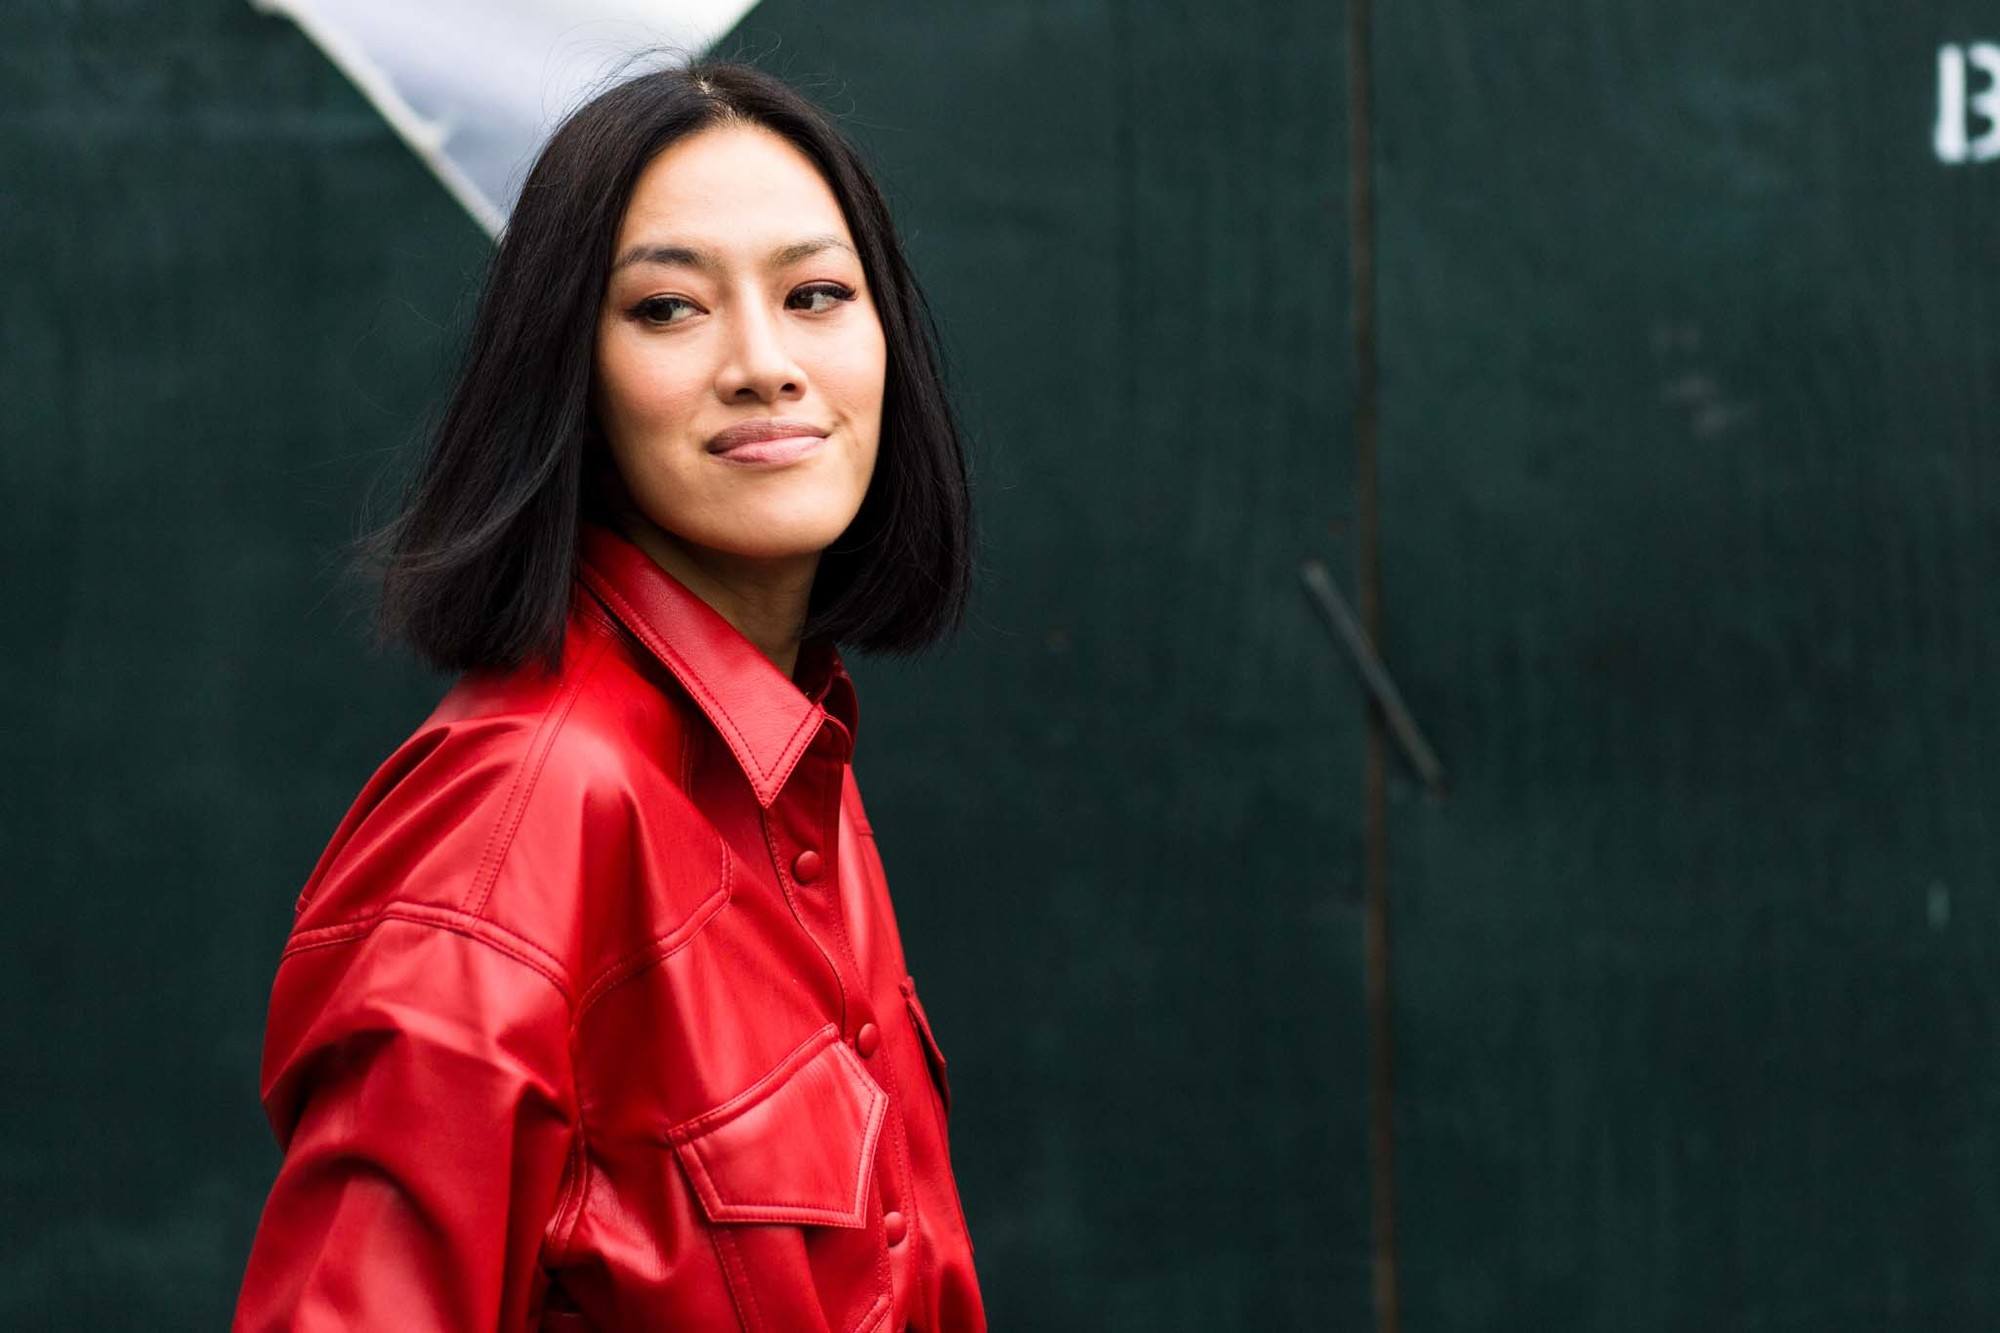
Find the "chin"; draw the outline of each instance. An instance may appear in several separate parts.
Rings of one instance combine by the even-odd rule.
[[[722,532],[707,534],[701,544],[736,557],[749,560],[782,560],[821,553],[841,536],[852,516],[837,523],[827,521],[800,521],[795,516],[789,521],[775,519],[765,522],[750,521]]]

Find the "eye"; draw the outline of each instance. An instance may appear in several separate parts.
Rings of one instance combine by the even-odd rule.
[[[828,282],[807,285],[796,290],[792,295],[794,299],[802,297],[809,299],[826,298],[827,303],[817,306],[807,313],[825,313],[838,303],[852,300],[855,295],[854,290],[841,284]]]
[[[672,318],[673,307],[682,306],[691,310],[695,308],[693,303],[681,297],[663,295],[646,298],[633,306],[630,313],[650,324],[664,325],[686,321]]]

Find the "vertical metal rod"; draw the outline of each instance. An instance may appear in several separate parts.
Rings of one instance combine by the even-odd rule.
[[[1372,0],[1348,0],[1349,145],[1349,240],[1353,350],[1353,425],[1355,448],[1355,583],[1360,619],[1370,643],[1382,645],[1378,477],[1379,391],[1377,348],[1373,173]],[[1370,1054],[1368,1104],[1373,1289],[1377,1333],[1401,1333],[1394,1165],[1394,1098],[1386,807],[1388,741],[1380,708],[1367,709],[1364,828],[1365,985]]]

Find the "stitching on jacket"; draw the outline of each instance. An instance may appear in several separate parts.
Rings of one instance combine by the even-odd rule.
[[[717,1108],[675,1128],[669,1133],[677,1148],[686,1150],[682,1160],[692,1159],[691,1167],[721,1206],[736,1214],[732,1221],[799,1222],[802,1214],[830,1225],[866,1224],[868,1192],[874,1177],[873,1167],[892,1098],[873,1078],[836,1032],[834,1040],[806,1060],[787,1068],[803,1043],[749,1089]],[[720,1117],[725,1124],[733,1121],[739,1113],[762,1104],[773,1092],[830,1049],[871,1094],[860,1139],[856,1181],[849,1203],[841,1209],[824,1208],[787,1199],[724,1199],[705,1158],[701,1157],[701,1141],[717,1128],[702,1123]],[[885,1278],[888,1272],[885,1253],[879,1267]],[[821,1027],[809,1043],[827,1031]]]
[[[316,860],[307,880],[295,898],[293,906],[294,923],[302,916],[324,886],[324,875],[336,865],[345,849],[356,837],[382,796],[420,767],[447,742],[446,731],[420,728],[388,757],[350,803],[339,824]],[[399,758],[401,762],[393,779],[385,783],[383,769]]]
[[[888,1100],[883,1095],[873,1102],[867,1125],[864,1129],[858,1166],[856,1191],[860,1199],[851,1206],[837,1209],[783,1199],[725,1199],[716,1184],[706,1160],[701,1158],[700,1140],[693,1140],[682,1145],[694,1158],[699,1172],[709,1191],[731,1215],[728,1219],[714,1219],[724,1224],[735,1222],[796,1222],[808,1220],[825,1225],[854,1227],[867,1225],[866,1200]],[[886,1276],[888,1272],[885,1256],[879,1270]]]
[[[723,1205],[731,1214],[726,1219],[711,1219],[718,1226],[746,1223],[767,1223],[848,1226],[865,1225],[865,1213],[857,1224],[855,1210],[839,1210],[779,1200],[756,1200],[739,1203],[724,1200]],[[706,1165],[700,1161],[698,1150],[693,1143],[688,1148],[696,1157],[695,1168],[699,1173],[707,1191],[722,1198]]]
[[[569,1160],[569,1179],[544,1235],[544,1245],[551,1259],[561,1260],[569,1254],[575,1231],[582,1215],[589,1184],[589,1163],[586,1143],[588,1132],[583,1120],[581,1092],[577,1096],[577,1132],[573,1135]],[[580,1080],[580,1068],[572,1045],[570,1055],[572,1068],[579,1071],[571,1086]]]
[[[833,1046],[839,1043],[839,1029],[834,1023],[827,1023],[816,1029],[782,1057],[750,1086],[716,1106],[674,1126],[669,1131],[669,1139],[677,1143],[694,1137],[761,1102],[770,1091],[785,1081],[819,1053],[814,1049],[811,1056],[803,1054],[816,1046]]]
[[[718,888],[699,904],[689,916],[672,930],[642,945],[603,967],[585,989],[577,1011],[577,1023],[608,992],[686,947],[731,898],[733,891],[733,863],[726,843],[718,837],[721,854]]]
[[[574,1010],[571,989],[557,962],[537,946],[492,921],[431,904],[393,902],[368,917],[301,931],[281,953],[280,964],[297,954],[363,939],[385,920],[445,931],[485,946],[539,974],[555,988],[569,1010]],[[571,1042],[569,1091],[574,1101],[575,1118],[568,1158],[575,1168],[574,1179],[567,1180],[544,1235],[544,1246],[554,1257],[566,1253],[581,1216],[588,1185],[587,1130],[583,1116],[579,1084],[583,1073]],[[572,1194],[575,1201],[566,1226],[560,1225]]]
[[[787,771],[795,765],[804,748],[799,742],[801,736],[810,725],[816,731],[820,722],[825,716],[823,708],[815,703],[802,717],[799,723],[788,738],[781,754],[781,758],[788,758]]]
[[[521,822],[528,803],[555,740],[609,641],[601,638],[591,645],[588,655],[578,662],[573,678],[565,683],[564,692],[544,713],[527,761],[517,768],[501,823],[496,826],[481,861],[481,866],[462,908],[475,916],[480,915]]]
[[[570,1157],[572,1177],[566,1184],[564,1200],[552,1218],[545,1239],[551,1258],[558,1260],[567,1258],[573,1250],[575,1233],[586,1210],[592,1174],[591,1157],[588,1147],[591,1136],[582,1088],[584,1066],[576,1051],[577,1022],[572,1020],[567,1043],[572,1070],[572,1091],[575,1097],[576,1128]],[[614,622],[591,600],[583,599],[577,609],[582,617],[595,626],[605,650],[618,640],[618,631]],[[594,655],[586,665],[595,665]],[[569,1210],[565,1221],[564,1207]]]
[[[766,1327],[755,1301],[754,1289],[740,1255],[736,1251],[734,1238],[723,1229],[710,1227],[708,1231],[725,1275],[725,1285],[736,1307],[739,1321],[745,1329],[760,1330]]]
[[[644,619],[623,595],[586,562],[585,569],[594,576],[588,585],[619,617],[629,630],[650,648],[668,661],[677,679],[692,693],[698,696],[712,715],[720,719],[718,726],[740,763],[758,777],[760,784],[768,782],[769,774],[749,751],[748,744],[733,717],[679,653],[651,629]]]
[[[886,1047],[877,1053],[883,1056],[883,1079],[877,1080],[861,1063],[859,1057],[852,1057],[864,1074],[886,1090],[885,1102],[893,1106],[900,1131],[891,1135],[907,1196],[899,1205],[906,1214],[906,1242],[915,1250],[920,1247],[921,1233],[916,1184],[908,1148],[908,1132],[900,1086],[886,1048],[888,1037],[885,1032],[878,1038]],[[877,1218],[876,1228],[885,1234],[878,1261],[878,1271],[885,1285],[892,1284],[884,1220]],[[928,1287],[922,1262],[914,1263],[921,1308],[929,1308]]]
[[[852,1327],[849,1333],[874,1333],[890,1313],[888,1308],[892,1297],[886,1292],[878,1296],[875,1304],[868,1308]],[[888,1280],[885,1264],[884,1271],[884,1280]]]
[[[568,1008],[573,1008],[573,992],[559,961],[538,946],[486,918],[476,917],[453,908],[396,900],[366,917],[298,932],[280,955],[280,964],[296,954],[365,937],[383,921],[393,920],[440,929],[479,942],[535,971],[555,986]]]
[[[771,787],[776,769],[767,770],[757,759],[732,714],[676,649],[656,633],[625,597],[586,561],[586,586],[619,617],[627,629],[668,662],[678,681],[698,698],[742,766],[753,775],[761,804],[768,805],[763,789]],[[801,733],[824,713],[818,705],[810,706],[780,752],[780,762],[793,753]]]
[[[768,808],[760,811],[760,824],[776,878],[788,908],[801,931],[813,945],[832,973],[840,999],[840,1008],[837,1028],[844,1031],[848,1015],[848,992],[837,961],[807,922],[798,905],[796,883],[778,845]],[[837,875],[837,865],[831,869]]]
[[[844,951],[857,979],[861,981],[862,991],[865,997],[867,985],[865,971],[861,968],[846,922],[845,910],[836,910],[833,914],[833,925],[838,938],[838,947]],[[837,839],[840,826],[839,822],[847,779],[846,765],[842,765],[842,770],[836,781],[838,785],[834,795],[832,824]],[[841,982],[843,1023],[847,1015],[847,996],[845,986]],[[838,864],[830,867],[836,883],[838,882]],[[836,981],[840,979],[839,968],[835,965]],[[767,836],[770,823],[766,820]],[[776,849],[773,845],[774,861]]]
[[[581,1135],[572,1136],[569,1152],[566,1155],[565,1167],[556,1204],[545,1228],[543,1242],[545,1251],[555,1251],[557,1239],[565,1234],[569,1210],[577,1190],[581,1167],[579,1148]],[[576,1062],[572,1054],[572,1066]]]
[[[906,1241],[914,1252],[921,1248],[922,1229],[915,1175],[911,1164],[908,1146],[908,1130],[900,1093],[891,1062],[885,1062],[884,1069],[890,1085],[890,1096],[900,1132],[891,1135],[908,1197],[902,1201],[902,1208],[906,1213]],[[924,1263],[914,1262],[921,1308],[929,1308],[929,1296]],[[884,1282],[891,1282],[885,1230],[885,1243],[882,1248],[879,1266]],[[877,1225],[885,1227],[885,1223],[878,1219]]]
[[[576,1170],[572,1209],[566,1223],[561,1224],[561,1211],[551,1221],[551,1229],[547,1236],[552,1258],[560,1260],[573,1254],[575,1233],[587,1208],[592,1172],[589,1144],[592,1136],[584,1088],[585,1068],[577,1053],[578,1022],[571,1021],[566,1044],[572,1069],[571,1089],[576,1099],[576,1131],[572,1149]]]

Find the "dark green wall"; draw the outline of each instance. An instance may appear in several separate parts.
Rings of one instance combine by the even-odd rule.
[[[975,441],[986,542],[984,588],[963,643],[934,664],[857,668],[863,710],[856,763],[880,837],[910,956],[954,1068],[953,1148],[994,1326],[998,1329],[1359,1329],[1368,1319],[1363,1026],[1356,884],[1361,717],[1342,662],[1299,591],[1301,557],[1345,558],[1334,524],[1350,507],[1341,28],[1295,0],[1232,7],[1093,4],[951,7],[766,0],[720,49],[754,55],[820,89],[872,150],[939,314]]]
[[[1401,1282],[1407,1330],[1988,1329],[2000,1318],[2000,1008],[1994,1001],[1999,710],[1977,685],[2000,656],[1987,590],[2000,572],[2000,466],[1991,455],[2000,367],[2000,165],[1945,167],[1931,153],[1937,45],[2000,36],[2000,11],[1967,3],[1681,6],[1375,0],[1384,657],[1453,781],[1442,801],[1390,769]],[[1355,588],[1345,14],[1295,0],[1231,7],[1112,3],[928,6],[766,0],[722,46],[790,76],[839,113],[875,159],[941,322],[976,455],[986,567],[971,626],[953,650],[921,665],[862,662],[860,768],[916,972],[953,1067],[957,1166],[996,1329],[1265,1329],[1370,1326],[1361,953],[1363,697],[1296,580],[1312,555]],[[365,602],[332,563],[440,391],[486,240],[309,42],[243,3],[27,2],[0,11],[0,592],[8,609],[0,842],[14,912],[0,969],[0,1327],[213,1329],[225,1323],[276,1154],[254,1096],[264,1003],[293,896],[354,790],[445,684],[364,646]]]
[[[2000,540],[2000,165],[1944,167],[1931,151],[1938,44],[2000,37],[2000,7],[1966,4],[1594,5],[1391,0],[1379,7],[1386,651],[1457,781],[1449,803],[1400,802],[1393,825],[1404,1284],[1412,1329],[1982,1329],[2000,1326],[2000,1006],[1996,841]]]
[[[184,5],[11,3],[0,8],[0,596],[9,618],[0,676],[6,763],[0,766],[0,855],[8,908],[0,997],[0,1328],[98,1329],[224,1328],[277,1153],[255,1095],[263,1012],[292,900],[359,782],[428,708],[441,684],[366,651],[361,600],[331,577],[333,550],[356,530],[362,495],[436,389],[461,294],[487,241],[298,31],[227,0]]]

